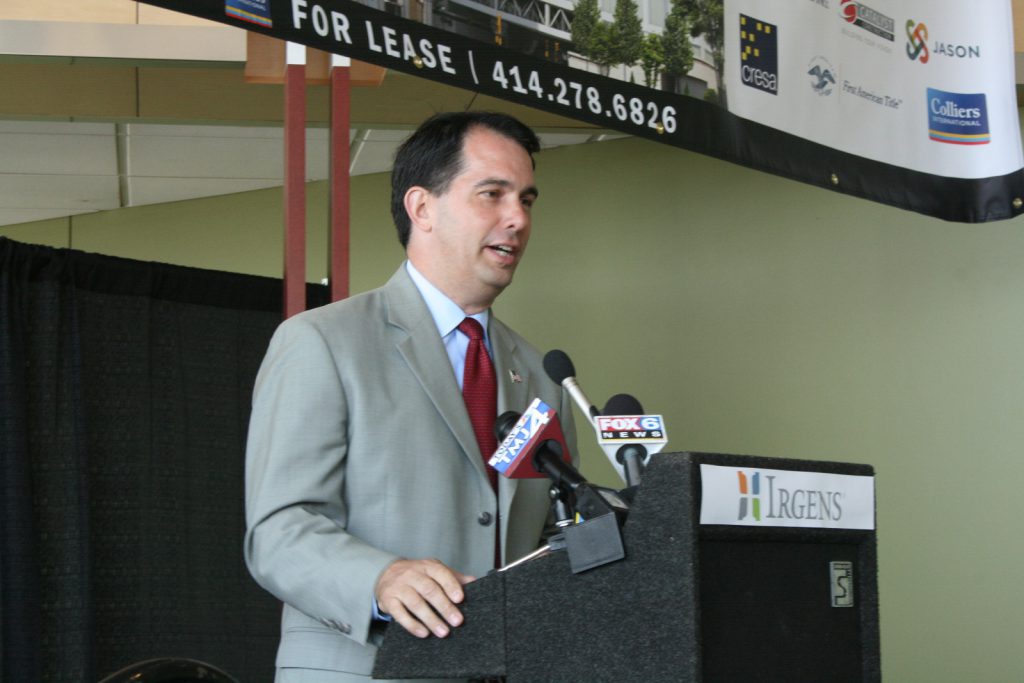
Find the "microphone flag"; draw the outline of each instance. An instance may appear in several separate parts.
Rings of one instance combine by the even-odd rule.
[[[513,426],[490,459],[488,464],[507,478],[543,478],[547,476],[537,468],[533,461],[534,455],[544,442],[554,441],[559,445],[562,458],[565,462],[571,463],[571,458],[556,411],[539,398],[535,398]]]

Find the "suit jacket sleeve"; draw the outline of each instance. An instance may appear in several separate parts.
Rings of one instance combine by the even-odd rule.
[[[358,642],[366,643],[372,612],[372,598],[377,577],[396,557],[347,533],[347,512],[343,497],[348,449],[346,439],[347,399],[327,342],[317,328],[298,317],[282,325],[273,337],[256,382],[247,449],[245,558],[251,573],[262,586],[283,601]]]

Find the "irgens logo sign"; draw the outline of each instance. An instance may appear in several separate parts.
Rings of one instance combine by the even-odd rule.
[[[737,470],[739,494],[739,508],[737,520],[751,519],[760,522],[763,514],[766,518],[809,519],[825,521],[840,522],[843,514],[842,503],[843,493],[836,491],[788,487],[777,481],[778,475],[765,475],[767,504],[762,510],[762,472],[755,472],[749,476],[744,471]]]
[[[761,468],[749,469],[701,463],[700,467],[701,485],[701,501],[700,520],[702,524],[791,527],[874,529],[874,488],[872,476],[849,475]]]
[[[749,516],[756,521],[761,521],[760,498],[760,473],[756,472],[751,476],[749,486],[747,475],[742,471],[737,471],[740,497],[739,502],[739,509],[737,519],[741,520],[745,519]]]

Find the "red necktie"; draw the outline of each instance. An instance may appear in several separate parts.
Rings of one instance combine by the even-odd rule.
[[[466,317],[457,328],[469,337],[469,342],[466,355],[463,380],[463,396],[492,488],[497,489],[497,472],[486,464],[498,446],[493,430],[497,415],[497,388],[495,371],[484,342],[483,328],[477,320]]]

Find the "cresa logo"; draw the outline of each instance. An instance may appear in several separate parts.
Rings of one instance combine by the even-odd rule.
[[[906,32],[908,41],[906,48],[908,58],[913,61],[919,60],[923,65],[929,61],[929,51],[926,43],[928,39],[928,31],[927,27],[923,22],[915,24],[914,20],[908,19],[906,26]]]
[[[740,71],[743,84],[776,96],[779,89],[778,64],[778,27],[774,24],[740,13]]]
[[[738,485],[740,497],[739,501],[738,520],[746,519],[749,516],[756,521],[761,521],[760,492],[760,480],[761,476],[760,472],[755,472],[748,478],[747,474],[742,471],[737,471],[738,479]]]

